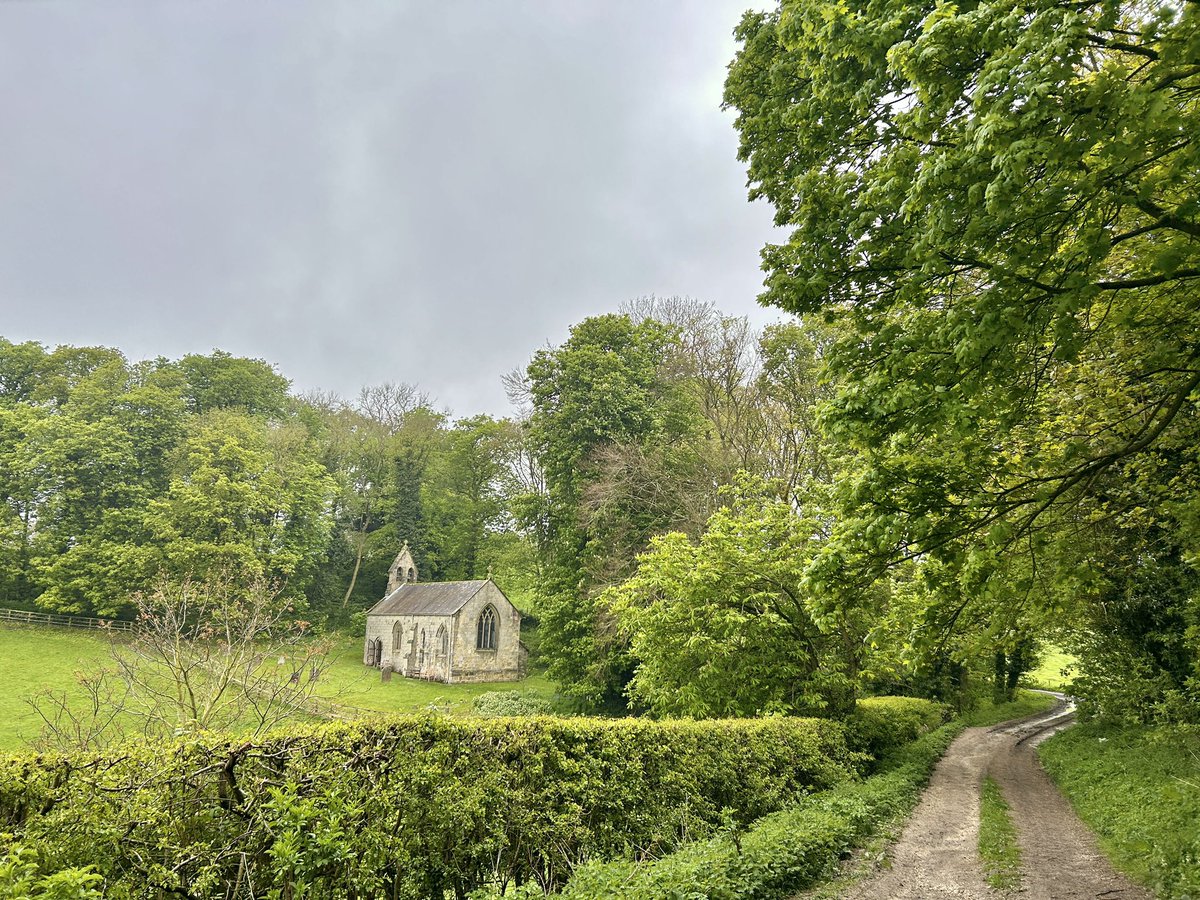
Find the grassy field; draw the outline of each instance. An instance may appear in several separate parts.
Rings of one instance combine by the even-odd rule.
[[[1087,722],[1065,731],[1042,744],[1038,751],[1047,771],[1067,796],[1080,817],[1098,834],[1101,844],[1115,864],[1163,898],[1194,898],[1200,896],[1200,729],[1193,727],[1109,727]]]
[[[19,749],[40,732],[42,721],[28,703],[30,697],[41,690],[70,691],[77,688],[76,672],[103,665],[110,658],[107,634],[92,631],[5,625],[0,627],[0,697],[0,750]]]
[[[95,631],[5,625],[0,629],[0,751],[19,749],[40,733],[42,721],[27,701],[36,693],[47,689],[72,692],[78,689],[75,673],[103,665],[109,661],[109,636]],[[548,699],[554,696],[554,684],[544,677],[536,675],[516,683],[454,685],[417,681],[396,677],[382,684],[379,671],[361,665],[361,640],[356,636],[340,636],[329,668],[318,683],[318,694],[339,704],[369,711],[408,713],[431,709],[453,714],[470,713],[473,699],[492,690],[513,690]]]
[[[1075,657],[1068,653],[1064,653],[1056,647],[1047,647],[1043,653],[1041,665],[1026,675],[1024,680],[1031,687],[1039,687],[1051,691],[1061,691],[1066,683],[1075,677]]]
[[[472,700],[482,694],[499,690],[514,690],[548,699],[555,694],[554,684],[541,675],[533,675],[520,682],[453,685],[394,677],[387,683],[382,682],[380,671],[362,665],[363,641],[357,636],[343,636],[339,640],[330,666],[318,683],[318,694],[342,705],[387,712],[400,713],[434,709],[449,713],[470,713]]]

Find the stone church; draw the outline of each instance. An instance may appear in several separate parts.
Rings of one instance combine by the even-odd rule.
[[[405,676],[451,683],[511,681],[524,677],[527,653],[520,640],[521,614],[491,580],[420,583],[415,563],[406,542],[390,568],[387,595],[368,611],[363,664],[393,671]]]

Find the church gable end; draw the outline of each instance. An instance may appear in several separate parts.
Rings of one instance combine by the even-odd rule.
[[[456,618],[458,626],[454,644],[454,676],[456,681],[472,681],[513,680],[519,677],[522,669],[520,637],[520,614],[499,588],[489,580],[463,607]]]
[[[419,579],[415,563],[409,545],[405,542],[396,558],[393,562],[388,571],[389,576],[387,593],[391,594],[399,586],[406,583],[415,583]]]

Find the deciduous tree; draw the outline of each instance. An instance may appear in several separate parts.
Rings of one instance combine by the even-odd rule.
[[[316,687],[328,664],[329,642],[315,639],[278,590],[262,579],[247,580],[240,574],[212,571],[203,579],[161,580],[155,590],[135,596],[138,614],[132,638],[113,635],[109,664],[78,675],[81,692],[43,692],[30,701],[45,723],[41,743],[67,750],[94,749],[137,735],[158,739],[207,731],[235,730],[250,734],[262,732],[284,721],[310,715]]]
[[[766,482],[744,475],[730,492],[730,505],[715,512],[698,542],[678,532],[657,537],[639,558],[637,571],[628,581],[604,593],[603,600],[629,639],[636,670],[628,689],[634,701],[659,714],[699,717],[759,715],[772,712],[813,714],[842,711],[852,702],[862,658],[866,618],[846,609],[826,610],[804,585],[804,569],[823,536],[819,519],[801,515]]]
[[[1062,610],[1075,573],[1052,566],[1072,543],[1091,547],[1111,525],[1129,534],[1162,527],[1193,563],[1200,546],[1195,524],[1200,485],[1194,460],[1200,361],[1200,6],[1193,2],[1133,3],[993,0],[964,6],[922,0],[846,3],[829,0],[787,0],[773,13],[748,13],[736,33],[742,45],[726,83],[726,103],[735,110],[753,197],[768,199],[791,236],[763,250],[768,303],[832,322],[838,336],[828,356],[839,387],[826,417],[828,433],[844,451],[839,529],[810,573],[812,583],[849,595],[904,560],[932,555],[957,574],[958,589],[942,593],[937,627],[954,629],[997,580],[1010,596],[1006,609]],[[1145,541],[1139,546],[1157,565],[1171,556]]]

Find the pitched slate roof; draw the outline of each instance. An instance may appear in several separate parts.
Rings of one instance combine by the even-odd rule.
[[[486,580],[418,583],[402,584],[368,611],[367,615],[416,615],[449,616],[456,613],[486,584]]]

